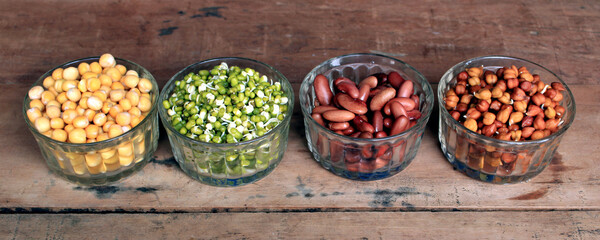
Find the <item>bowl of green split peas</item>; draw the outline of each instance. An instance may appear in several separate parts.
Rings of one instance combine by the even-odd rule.
[[[211,59],[195,63],[181,70],[167,82],[160,95],[159,115],[166,130],[175,159],[185,173],[205,184],[216,186],[239,186],[254,182],[268,175],[280,162],[287,146],[289,127],[293,109],[294,97],[292,86],[282,73],[267,64],[252,59],[229,57]]]

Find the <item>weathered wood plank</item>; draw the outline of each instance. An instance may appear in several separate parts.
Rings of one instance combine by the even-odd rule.
[[[44,72],[65,61],[110,52],[116,56],[132,60],[149,69],[162,84],[183,67],[203,59],[227,56],[239,56],[253,58],[270,64],[281,71],[293,82],[300,82],[307,72],[319,63],[334,56],[356,52],[373,52],[395,56],[415,66],[432,82],[436,82],[449,67],[465,59],[483,55],[497,54],[517,56],[537,62],[555,72],[570,84],[599,84],[600,80],[590,73],[600,70],[599,60],[600,52],[600,2],[580,0],[566,3],[541,0],[529,1],[486,1],[474,3],[470,1],[404,1],[400,3],[385,1],[366,2],[360,1],[304,1],[300,2],[270,1],[179,1],[173,2],[156,0],[146,1],[0,1],[0,31],[3,35],[0,39],[0,83],[31,83]]]
[[[274,212],[297,211],[371,211],[375,210],[394,211],[467,210],[471,211],[504,210],[600,210],[600,179],[597,175],[600,170],[598,163],[600,136],[598,131],[593,131],[600,120],[600,85],[572,85],[578,106],[575,122],[564,137],[554,161],[543,173],[526,183],[510,185],[494,185],[473,180],[453,170],[442,155],[437,138],[437,129],[427,129],[421,146],[415,160],[406,170],[391,178],[372,182],[351,181],[331,174],[314,161],[306,146],[302,120],[298,109],[293,117],[288,146],[284,159],[274,172],[256,183],[236,188],[218,188],[204,185],[186,176],[172,158],[169,143],[163,132],[155,159],[139,173],[119,183],[105,187],[80,187],[62,180],[49,172],[34,140],[21,117],[21,105],[28,86],[20,85],[0,85],[0,143],[0,191],[0,208],[5,212],[175,212],[270,211]]]
[[[238,213],[196,214],[22,214],[0,215],[0,235],[8,239],[218,239],[229,239],[581,239],[600,239],[600,229],[598,225],[600,218],[600,212],[568,212],[417,212],[341,213]]]

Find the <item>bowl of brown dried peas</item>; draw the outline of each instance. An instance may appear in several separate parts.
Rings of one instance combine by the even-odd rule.
[[[504,56],[484,56],[467,60],[457,64],[451,68],[442,76],[437,90],[439,111],[439,138],[443,153],[455,169],[473,178],[488,182],[503,184],[527,181],[542,172],[548,165],[552,159],[564,134],[573,122],[576,110],[574,98],[564,81],[543,66],[524,59]]]
[[[158,118],[157,114],[158,86],[150,72],[141,66],[128,60],[117,58],[108,53],[101,56],[84,58],[62,64],[45,73],[33,84],[24,100],[23,113],[26,123],[36,140],[50,170],[56,174],[72,182],[83,185],[105,185],[119,180],[135,173],[148,163],[157,147],[158,139]]]

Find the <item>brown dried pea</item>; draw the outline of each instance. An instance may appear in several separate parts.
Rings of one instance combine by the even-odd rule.
[[[524,72],[520,74],[519,77],[524,80],[528,82],[532,82],[533,80],[533,75],[528,72]]]
[[[523,100],[519,101],[514,101],[513,106],[515,111],[525,113],[527,110],[527,102],[526,100]]]
[[[486,83],[492,85],[496,83],[498,79],[496,75],[492,74],[487,74],[486,76],[485,74],[485,79]]]
[[[496,118],[496,115],[490,112],[484,112],[483,115],[483,119],[482,121],[484,125],[491,125],[495,122]]]
[[[554,119],[556,115],[556,111],[555,109],[551,107],[547,107],[544,112],[546,118],[547,117],[549,119]]]
[[[454,89],[455,94],[459,94],[461,95],[466,93],[466,86],[461,84],[457,84],[455,87],[455,91]]]
[[[515,88],[512,93],[511,95],[511,99],[515,101],[520,101],[525,100],[526,96],[526,94],[523,90],[519,88]]]
[[[509,93],[508,92],[504,92],[502,96],[503,97],[498,98],[498,101],[504,104],[509,104],[511,100],[511,97]]]
[[[517,77],[517,73],[514,69],[510,69],[511,68],[507,69],[504,69],[503,74],[503,78],[506,79],[515,78]]]
[[[491,94],[491,96],[494,98],[498,98],[502,97],[504,92],[499,88],[501,87],[496,86],[492,89]]]
[[[481,79],[480,81],[479,77],[472,77],[468,79],[468,82],[470,86],[479,86],[481,83]]]
[[[518,79],[514,78],[508,78],[506,84],[507,84],[507,88],[509,89],[513,89],[519,86],[519,83]]]
[[[477,109],[473,108],[470,108],[467,112],[466,117],[469,118],[476,120],[481,116],[481,111],[480,113]]]
[[[522,135],[522,131],[520,130],[514,130],[516,131],[511,131],[511,137],[514,141],[518,141],[520,140]]]
[[[508,123],[510,124],[508,125],[512,125],[519,122],[523,119],[523,115],[524,116],[522,112],[512,112],[510,115]]]
[[[512,107],[508,108],[506,108],[497,113],[496,119],[502,123],[506,123],[507,122],[509,118],[511,113],[512,113]]]
[[[470,77],[480,77],[483,72],[483,68],[481,67],[472,67],[467,69],[467,72]]]
[[[460,101],[461,103],[470,104],[473,97],[473,95],[467,94],[461,96]]]
[[[487,100],[491,99],[492,95],[491,91],[488,89],[483,88],[485,89],[480,89],[478,92],[474,93],[474,96],[479,99],[486,100]]]
[[[458,103],[459,99],[458,96],[454,95],[450,95],[445,98],[446,108],[447,109],[452,109],[456,107]]]
[[[536,140],[540,139],[544,137],[544,131],[542,130],[537,130],[533,132],[531,136],[531,140]]]
[[[524,138],[529,138],[535,130],[535,128],[533,127],[525,127],[522,129],[522,133],[521,136]]]
[[[476,109],[481,112],[487,112],[489,108],[490,104],[488,101],[490,100],[480,100],[476,106]]]
[[[558,119],[550,119],[546,121],[545,124],[546,129],[550,130],[550,131],[554,132],[558,130],[558,125],[560,120]]]
[[[478,131],[477,130],[477,121],[471,118],[467,118],[464,123],[464,126],[468,129],[474,132]]]

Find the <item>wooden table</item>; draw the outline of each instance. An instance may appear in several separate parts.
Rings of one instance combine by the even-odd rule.
[[[261,239],[267,238],[386,239],[409,238],[600,239],[600,135],[598,131],[600,120],[600,1],[403,1],[300,1],[296,2],[264,1],[61,1],[0,1],[0,167],[0,239],[69,239],[212,238]],[[26,127],[21,111],[23,98],[31,84],[46,71],[63,62],[107,52],[138,63],[151,71],[162,87],[173,74],[189,64],[212,57],[239,56],[260,60],[277,68],[298,88],[303,76],[317,64],[334,56],[356,52],[378,53],[395,57],[411,64],[435,84],[449,67],[465,59],[483,55],[500,54],[526,58],[547,67],[569,84],[575,96],[577,107],[576,121],[565,135],[552,163],[543,173],[528,182],[510,185],[496,185],[473,180],[454,170],[443,156],[437,138],[436,119],[432,118],[416,158],[406,170],[388,179],[368,182],[351,181],[331,174],[314,161],[306,146],[299,104],[293,117],[288,147],[282,162],[269,176],[253,184],[234,188],[218,188],[204,185],[185,175],[174,161],[166,135],[162,130],[158,149],[153,160],[140,172],[114,185],[99,187],[81,187],[65,181],[50,173],[32,135]]]

